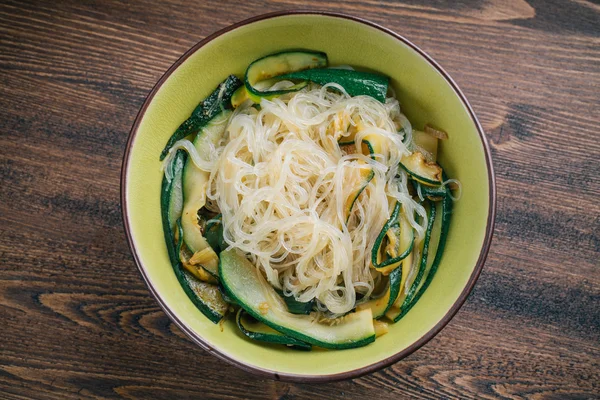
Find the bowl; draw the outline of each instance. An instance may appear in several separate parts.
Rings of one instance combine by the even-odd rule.
[[[207,37],[184,54],[163,76],[149,94],[136,118],[128,140],[122,168],[121,195],[125,231],[135,261],[151,292],[167,315],[194,343],[222,360],[259,375],[287,381],[328,381],[358,377],[394,363],[412,353],[436,335],[456,313],[472,289],[482,269],[491,240],[495,213],[495,185],[489,147],[482,129],[470,105],[456,84],[440,66],[411,42],[390,30],[356,17],[333,13],[306,11],[293,11],[267,14],[237,23]],[[178,283],[170,264],[163,235],[159,199],[162,175],[160,169],[159,154],[168,138],[200,101],[230,73],[241,76],[250,62],[260,57],[280,50],[297,48],[319,50],[327,53],[331,64],[348,64],[389,75],[404,112],[417,128],[428,122],[445,129],[451,137],[442,146],[440,161],[450,176],[460,179],[463,189],[462,197],[455,205],[443,261],[429,288],[408,314],[397,323],[390,325],[390,332],[366,347],[346,350],[314,350],[307,352],[251,342],[243,337],[230,319],[222,327],[211,322],[192,304]]]

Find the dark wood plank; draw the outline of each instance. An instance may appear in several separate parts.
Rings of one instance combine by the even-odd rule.
[[[589,0],[466,0],[459,2],[408,0],[403,2],[354,0],[341,4],[311,0],[188,2],[177,0],[124,2],[5,0],[0,5],[0,314],[3,327],[0,343],[0,397],[9,399],[150,398],[263,398],[286,399],[341,398],[507,398],[598,399],[600,376],[600,160],[600,5]],[[442,64],[464,90],[484,126],[491,143],[498,182],[498,214],[495,237],[484,272],[466,304],[443,332],[419,351],[391,367],[359,379],[329,384],[290,384],[259,379],[223,363],[196,347],[168,320],[147,291],[128,251],[120,219],[119,174],[126,137],[145,96],[162,74],[187,48],[216,30],[258,13],[299,7],[341,11],[371,19],[408,37]]]

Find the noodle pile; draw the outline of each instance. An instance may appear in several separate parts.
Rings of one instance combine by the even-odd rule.
[[[241,250],[261,270],[271,285],[302,302],[316,299],[318,309],[336,316],[350,311],[358,302],[367,301],[372,295],[382,276],[371,265],[371,251],[375,240],[391,213],[397,200],[401,203],[405,214],[416,233],[417,242],[422,239],[427,220],[424,208],[413,200],[408,190],[406,173],[397,167],[402,155],[410,153],[411,127],[393,96],[383,104],[368,96],[351,97],[337,84],[322,86],[311,85],[299,92],[286,94],[271,100],[262,99],[259,107],[254,107],[248,102],[237,108],[229,120],[225,138],[210,153],[209,160],[200,158],[193,147],[178,142],[174,149],[185,147],[197,167],[211,172],[207,194],[207,206],[221,213],[224,226],[224,239],[228,245]],[[366,135],[377,135],[384,143],[385,154],[363,155],[360,145],[342,145],[345,141],[360,144]],[[374,174],[351,208],[350,216],[346,210],[371,170]]]

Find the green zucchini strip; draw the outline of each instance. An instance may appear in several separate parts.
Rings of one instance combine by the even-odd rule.
[[[330,83],[335,83],[341,86],[351,96],[367,95],[377,100],[382,103],[385,103],[386,94],[388,90],[389,78],[379,74],[342,69],[319,68],[293,72],[279,76],[278,79],[303,80],[307,80],[320,85],[324,85]]]
[[[309,315],[312,311],[313,307],[315,303],[314,299],[310,301],[306,302],[300,302],[295,299],[294,296],[287,296],[280,290],[276,289],[276,291],[284,301],[286,304],[288,311],[293,314],[300,314]]]
[[[350,313],[332,323],[323,322],[319,320],[319,314],[303,315],[291,314],[274,289],[267,283],[261,281],[260,273],[253,264],[235,249],[229,249],[221,253],[219,271],[220,281],[228,295],[253,317],[268,326],[288,336],[320,347],[334,349],[344,349],[364,346],[374,341],[375,337],[372,314],[370,309]]]
[[[397,201],[390,217],[384,225],[381,230],[376,240],[372,249],[371,256],[371,262],[374,267],[377,267],[379,264],[378,259],[378,255],[380,251],[381,246],[386,235],[388,230],[398,221],[399,214],[401,207],[401,203]]]
[[[210,173],[200,169],[195,164],[190,156],[185,165],[183,173],[183,189],[184,203],[182,215],[182,224],[184,231],[184,240],[188,248],[193,254],[210,246],[206,239],[202,234],[202,230],[198,220],[198,212],[205,206],[206,200],[206,194]],[[200,129],[193,142],[193,144],[199,156],[204,159],[209,159],[211,149],[218,144],[225,134],[228,120],[233,112],[226,110],[217,114]],[[216,260],[214,263],[214,272],[216,273],[217,265]]]
[[[425,272],[429,253],[429,244],[434,223],[436,216],[436,207],[433,202],[429,202],[430,204],[430,210],[428,224],[425,235],[424,240],[421,259],[420,261],[419,270],[415,279],[411,286],[403,303],[400,310],[404,310],[412,301],[415,296],[416,291],[419,286]]]
[[[184,268],[180,260],[172,265],[176,276],[185,293],[195,306],[210,320],[216,324],[224,317],[228,309],[228,305],[223,298],[217,285],[201,281]],[[182,238],[183,232],[180,219],[177,222],[179,240],[176,248],[180,253],[183,242]]]
[[[228,245],[224,240],[223,235],[223,225],[221,220],[222,218],[221,214],[217,215],[205,225],[205,238],[208,243],[213,249],[217,254],[226,249]]]
[[[182,178],[183,170],[187,156],[185,151],[179,149],[168,167],[171,171],[172,179],[169,181],[165,175],[163,178],[161,192],[161,212],[164,235],[169,257],[173,266],[179,262],[179,252],[176,247],[175,232],[177,221],[181,217],[183,206]]]
[[[264,86],[270,86],[281,79],[270,79],[285,74],[302,70],[327,66],[328,61],[326,53],[314,51],[285,51],[266,56],[258,59],[251,63],[248,67],[245,74],[244,83],[247,93],[238,93],[235,100],[238,102],[246,95],[255,102],[260,103],[260,98],[265,98],[270,99],[283,94],[297,91],[306,86],[307,82],[302,82],[287,89],[277,90],[260,90],[257,85],[262,82]]]
[[[408,174],[413,180],[416,180],[423,185],[432,186],[440,186],[442,183],[442,176],[443,170],[438,164],[427,161],[422,153],[415,151],[411,155],[402,157],[400,165]]]
[[[429,202],[431,206],[428,218],[428,223],[423,241],[422,256],[419,262],[419,269],[415,278],[401,304],[386,312],[386,317],[393,321],[411,302],[415,295],[415,294],[426,271],[427,262],[429,254],[429,244],[433,228],[436,215],[436,210],[434,202]]]
[[[435,187],[424,185],[415,180],[411,180],[412,184],[416,191],[420,191],[422,196],[432,201],[436,201],[441,200],[445,196],[446,192],[446,188],[442,185]]]
[[[431,282],[438,268],[442,258],[448,233],[451,218],[453,202],[450,196],[450,189],[446,187],[446,193],[442,201],[441,210],[441,227],[440,236],[435,256],[426,278],[423,284],[406,308],[403,307],[401,312],[394,320],[395,323],[399,320],[413,307],[423,294]]]
[[[179,256],[183,242],[182,238],[181,217],[183,205],[182,179],[183,171],[187,155],[184,150],[179,150],[168,167],[172,172],[172,177],[170,181],[164,176],[161,191],[161,211],[163,223],[163,230],[170,260],[175,274],[183,290],[197,308],[214,323],[218,323],[223,317],[228,307],[220,295],[216,286],[200,281],[187,271],[183,269]]]
[[[402,272],[402,264],[400,266],[394,269],[389,275],[389,284],[387,289],[385,295],[379,298],[370,300],[357,306],[358,311],[368,308],[371,309],[374,319],[379,319],[385,315],[395,302],[399,295],[401,290]]]
[[[289,346],[293,348],[304,350],[309,350],[313,347],[309,344],[288,336],[284,335],[253,318],[242,308],[237,311],[236,320],[237,326],[244,335],[253,340]]]
[[[399,262],[408,256],[412,252],[414,245],[414,236],[409,246],[402,253],[395,257],[387,259],[380,263],[377,260],[377,256],[380,250],[384,238],[388,231],[398,220],[401,207],[401,203],[397,202],[392,213],[392,215],[384,225],[376,240],[371,253],[371,262],[376,269],[380,269]]]
[[[238,107],[246,101],[250,99],[250,97],[247,90],[246,91],[245,85],[243,85],[238,88],[233,94],[231,98],[231,105],[234,109]]]
[[[368,185],[370,181],[374,178],[375,174],[372,168],[367,169],[363,168],[360,176],[361,180],[357,183],[354,192],[346,199],[345,208],[346,216],[345,223],[347,224],[351,214],[354,205],[358,199],[360,195]],[[359,160],[360,164],[364,161]]]
[[[230,101],[233,94],[242,84],[241,80],[233,75],[231,75],[218,85],[216,89],[194,109],[190,117],[181,124],[169,139],[166,144],[160,155],[160,161],[164,159],[175,142],[182,139],[187,136],[196,132],[210,121],[210,120],[224,109],[230,108]]]

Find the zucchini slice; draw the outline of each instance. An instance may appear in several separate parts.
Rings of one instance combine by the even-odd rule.
[[[226,293],[254,318],[274,329],[288,336],[323,348],[338,349],[354,348],[366,345],[374,341],[375,337],[371,309],[351,313],[337,320],[331,325],[318,321],[318,316],[315,312],[310,315],[299,315],[291,314],[287,309],[284,302],[270,285],[261,283],[262,277],[257,274],[261,273],[243,256],[234,249],[229,249],[222,252],[220,258],[219,272],[220,280]]]
[[[326,53],[314,51],[286,51],[266,56],[256,60],[249,65],[246,71],[245,76],[244,83],[249,96],[255,102],[259,103],[262,97],[269,99],[287,93],[299,90],[306,86],[307,82],[303,82],[290,88],[281,90],[265,91],[259,89],[259,82],[268,80],[271,84],[277,82],[269,79],[285,74],[302,70],[327,66],[328,62]]]
[[[242,81],[233,75],[231,75],[215,88],[213,92],[194,109],[190,117],[180,125],[167,142],[160,155],[160,161],[164,159],[175,142],[189,135],[197,132],[225,108],[228,108],[232,94],[243,84]]]
[[[355,145],[355,135],[359,132],[365,128],[364,124],[357,115],[351,119],[342,112],[338,112],[337,116],[334,120],[332,125],[332,129],[334,134],[338,135],[338,143],[340,146]],[[341,135],[346,134],[346,137]],[[369,155],[368,151],[366,154]]]
[[[421,258],[419,264],[419,269],[415,278],[401,303],[399,301],[386,315],[386,317],[393,321],[410,305],[421,283],[422,279],[425,274],[429,255],[429,248],[431,235],[436,217],[436,205],[429,201],[430,208],[428,218],[428,223],[422,245]]]
[[[190,273],[198,279],[203,282],[213,284],[217,284],[218,280],[201,265],[194,265],[187,263],[182,263],[182,265],[185,270]]]
[[[309,315],[312,311],[313,307],[315,303],[314,299],[307,302],[300,302],[296,300],[293,296],[287,296],[281,291],[276,289],[276,291],[284,301],[286,305],[289,312],[293,314],[300,314]]]
[[[176,246],[175,231],[176,233],[177,220],[181,217],[183,205],[182,178],[183,171],[187,154],[184,150],[178,150],[170,165],[166,168],[170,168],[173,177],[170,181],[163,177],[161,192],[161,211],[164,235],[170,260],[172,265],[176,265],[179,261],[179,253]]]
[[[400,292],[402,275],[402,266],[393,270],[389,275],[389,285],[385,295],[379,298],[370,300],[357,306],[355,310],[359,311],[370,308],[374,319],[378,319],[384,316],[386,313],[394,303]]]
[[[236,320],[237,326],[244,335],[251,339],[264,342],[289,346],[293,348],[304,350],[309,350],[313,347],[309,344],[288,336],[284,335],[255,319],[241,308],[237,311]]]
[[[189,157],[185,165],[183,173],[183,193],[184,203],[182,216],[183,238],[188,249],[193,253],[200,251],[210,246],[203,235],[198,218],[198,211],[206,204],[206,191],[210,173],[197,168],[190,157]],[[194,146],[201,158],[208,159],[212,148],[218,144],[224,134],[231,111],[225,110],[212,119],[209,123],[200,130],[194,140]]]
[[[386,252],[389,257],[386,261],[389,265],[377,267],[382,274],[386,275],[398,267],[402,264],[404,271],[402,275],[402,286],[405,282],[409,273],[412,260],[412,252],[415,238],[413,229],[403,211],[399,215],[399,223],[391,226],[387,233],[388,238],[392,238],[386,248]],[[394,263],[389,261],[394,259]]]
[[[399,263],[411,253],[414,245],[414,234],[409,224],[410,229],[402,229],[402,224],[400,224],[400,229],[405,231],[406,235],[400,238],[401,250],[398,250],[398,255],[394,257],[381,261],[381,247],[383,244],[384,238],[388,235],[388,231],[403,219],[401,215],[401,203],[397,201],[390,217],[383,227],[374,243],[371,254],[371,264],[377,269],[388,274],[399,265]],[[387,268],[389,266],[392,268]]]
[[[183,269],[179,255],[181,251],[182,241],[181,217],[183,200],[182,179],[183,171],[187,155],[184,150],[179,150],[175,156],[170,166],[173,178],[169,181],[165,176],[163,180],[161,195],[161,207],[163,223],[163,228],[169,256],[174,272],[184,291],[197,308],[214,323],[219,322],[226,313],[228,306],[224,301],[217,287],[196,279],[191,273]]]
[[[279,77],[279,79],[307,80],[322,85],[330,83],[335,83],[343,87],[346,92],[351,96],[367,95],[377,100],[382,103],[385,103],[385,97],[388,90],[389,78],[383,75],[352,70],[329,68],[319,68],[317,69],[307,69],[300,71],[288,73]]]
[[[431,282],[438,268],[442,258],[448,234],[452,211],[453,202],[450,196],[450,190],[446,187],[446,194],[441,203],[441,223],[440,234],[434,259],[428,271],[424,281],[416,293],[410,301],[410,303],[402,308],[401,311],[392,321],[396,322],[399,320],[413,307],[423,294]]]
[[[400,164],[403,169],[415,180],[424,185],[431,186],[438,186],[442,184],[442,169],[438,164],[427,161],[421,152],[415,151],[411,155],[402,157]]]
[[[376,335],[376,337],[379,337],[389,332],[389,327],[387,323],[379,320],[374,320],[374,327]]]
[[[375,176],[373,169],[368,164],[361,160],[356,161],[362,166],[359,176],[350,178],[351,184],[354,188],[350,195],[346,200],[345,206],[346,214],[346,224],[347,224],[354,204],[360,195]],[[367,135],[363,141],[361,150],[364,155],[370,155],[375,160],[374,154],[382,154],[383,146],[380,138],[376,135]],[[354,137],[349,139],[354,143]]]
[[[352,186],[352,190],[344,203],[344,209],[346,213],[346,224],[347,224],[351,214],[352,209],[359,196],[364,190],[375,175],[373,169],[368,164],[361,160],[357,160],[357,163],[361,166],[359,170],[353,168],[352,173],[348,180],[347,184]]]
[[[437,187],[434,187],[423,185],[418,182],[413,180],[412,182],[414,189],[418,192],[420,191],[422,196],[427,199],[434,202],[442,200],[446,194],[446,187],[441,185]]]
[[[384,139],[381,135],[373,134],[367,134],[363,139],[361,145],[361,150],[364,155],[370,155],[372,159],[376,159],[374,155],[379,154],[383,155],[385,147]]]
[[[402,266],[398,269],[402,269],[402,279],[401,283],[400,294],[395,300],[391,306],[385,311],[385,316],[389,319],[393,321],[395,317],[400,313],[400,309],[408,295],[408,293],[405,288],[407,279],[411,269],[414,257],[414,252],[411,252],[402,262]]]
[[[194,266],[190,264],[181,262],[173,263],[174,272],[184,291],[188,296],[194,305],[208,318],[214,323],[218,323],[225,315],[228,309],[228,304],[224,299],[217,285],[207,282],[202,279],[206,273],[202,266]],[[183,235],[181,220],[178,220],[177,223],[179,239]],[[182,254],[183,240],[178,240],[177,253]],[[208,273],[206,276],[211,277]]]
[[[228,246],[223,237],[223,227],[221,213],[214,218],[208,222],[205,227],[204,235],[207,241],[214,251],[218,254],[222,251],[226,249]]]
[[[212,248],[209,246],[195,253],[187,260],[182,259],[182,262],[185,268],[201,280],[206,282],[213,283],[218,279],[218,264],[219,260],[217,255]]]
[[[240,86],[233,94],[231,98],[231,104],[233,108],[237,108],[238,107],[243,103],[248,100],[250,100],[250,96],[248,92],[245,87],[246,86]]]
[[[213,284],[202,282],[186,270],[180,270],[180,277],[178,277],[184,290],[190,299],[199,310],[209,319],[216,324],[225,316],[229,306],[224,300],[217,286]]]

